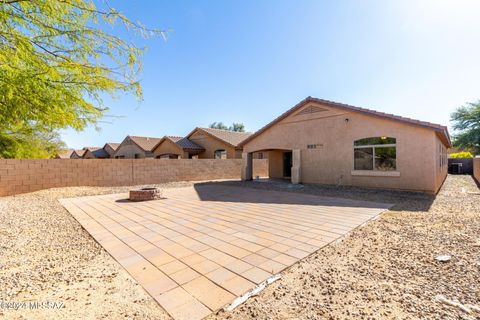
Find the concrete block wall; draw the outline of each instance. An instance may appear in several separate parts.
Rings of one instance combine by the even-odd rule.
[[[40,160],[24,159],[10,159],[4,160],[0,159],[0,196],[5,196],[57,187],[84,186],[117,186],[150,184],[179,181],[193,181],[223,179],[240,179],[242,159],[224,159],[220,160],[208,159],[182,159],[176,160],[154,159],[44,159]],[[254,175],[263,176],[268,176],[268,159],[254,159]]]
[[[480,184],[480,157],[477,156],[476,158],[473,158],[473,175],[477,182],[478,183]]]

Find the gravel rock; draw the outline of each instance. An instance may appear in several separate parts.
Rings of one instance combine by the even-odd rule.
[[[221,182],[227,184],[373,201],[397,204],[379,218],[354,231],[342,241],[324,248],[283,272],[282,279],[272,284],[259,294],[231,312],[220,311],[209,319],[480,319],[480,314],[476,308],[480,300],[480,202],[477,195],[471,194],[479,191],[470,176],[449,176],[437,197],[418,193],[372,190],[351,187],[321,186],[306,185],[300,189],[286,189],[283,184],[259,182]],[[0,198],[0,301],[11,302],[35,301],[40,302],[62,302],[61,309],[23,309],[15,310],[0,309],[0,318],[27,319],[169,319],[168,315],[89,235],[58,202],[58,198],[124,192],[132,187],[110,188],[76,187],[52,189],[22,195]],[[471,307],[472,313],[468,314],[458,308],[438,301],[438,295]],[[454,258],[447,263],[437,263],[435,256],[450,253]],[[191,185],[190,183],[157,185],[161,188]]]
[[[255,300],[249,300],[242,306],[232,311],[210,316],[210,319],[298,319],[480,319],[480,312],[474,311],[469,315],[457,307],[441,303],[434,297],[441,295],[465,305],[479,306],[480,300],[480,249],[478,245],[480,237],[480,201],[477,195],[471,193],[479,191],[471,176],[448,176],[437,197],[426,194],[363,189],[353,187],[321,186],[305,185],[303,189],[289,191],[397,204],[379,218],[354,231],[342,241],[324,248],[285,271],[281,279],[265,289]],[[260,182],[231,183],[265,189],[286,190],[281,184]],[[447,252],[455,258],[446,263],[436,262],[435,257]]]
[[[5,319],[170,319],[165,312],[95,240],[80,225],[58,202],[58,198],[125,192],[132,187],[103,188],[89,187],[72,187],[51,189],[20,195],[0,198],[0,302],[27,302],[16,310],[0,307],[0,318]],[[36,309],[30,307],[30,302],[59,304],[48,308],[44,305]],[[174,183],[157,186],[163,188],[191,185],[191,183]]]

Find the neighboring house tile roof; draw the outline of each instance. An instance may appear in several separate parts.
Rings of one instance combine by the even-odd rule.
[[[107,145],[111,147],[115,152],[116,150],[120,144],[121,143],[106,143],[105,146],[107,146]]]
[[[153,150],[157,148],[162,142],[168,139],[184,150],[188,150],[201,151],[205,150],[203,147],[188,139],[188,138],[177,136],[166,136],[161,139],[153,149]]]
[[[71,156],[74,152],[76,150],[70,149],[66,150],[65,151],[58,154],[57,154],[56,158],[61,159],[67,159],[71,158]]]
[[[205,150],[203,147],[188,139],[189,138],[182,137],[172,136],[168,136],[166,137],[174,142],[183,149],[186,150]]]
[[[242,146],[256,137],[271,127],[292,114],[309,103],[313,102],[335,108],[353,112],[357,112],[371,116],[404,123],[407,124],[422,127],[436,131],[447,146],[451,147],[451,142],[447,127],[442,125],[432,123],[386,113],[380,112],[374,110],[358,107],[322,99],[315,98],[309,96],[291,108],[244,140],[239,144]]]
[[[86,147],[85,149],[90,151],[95,157],[96,158],[109,158],[110,156],[103,148],[97,147]]]
[[[230,145],[234,147],[238,147],[240,143],[249,137],[252,133],[244,132],[238,132],[234,131],[217,129],[209,128],[201,128],[197,127],[186,137],[189,138],[193,133],[197,131],[201,131],[209,135]]]
[[[133,136],[128,136],[132,141],[145,151],[149,152],[153,150],[162,138],[151,137]]]

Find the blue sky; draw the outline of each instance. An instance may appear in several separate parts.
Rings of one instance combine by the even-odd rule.
[[[206,126],[215,121],[244,123],[248,131],[255,131],[307,96],[312,96],[432,122],[448,125],[450,113],[457,107],[467,102],[480,99],[480,61],[478,57],[480,50],[480,1],[453,0],[351,1],[324,1],[278,0],[232,1],[216,0],[207,1],[111,0],[112,5],[134,20],[138,20],[150,27],[172,30],[166,43],[160,38],[145,40],[137,39],[139,45],[147,45],[148,49],[143,58],[144,70],[140,77],[145,99],[140,104],[132,96],[121,96],[115,101],[108,100],[109,114],[119,117],[104,119],[111,123],[100,123],[101,131],[90,128],[82,132],[67,130],[62,132],[62,137],[69,147],[102,146],[106,142],[120,142],[127,134],[148,136],[185,135],[197,126]]]

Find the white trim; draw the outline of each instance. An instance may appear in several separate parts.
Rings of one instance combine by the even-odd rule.
[[[389,177],[399,177],[401,172],[397,171],[388,171],[370,170],[352,170],[351,173],[352,176],[370,176]]]

